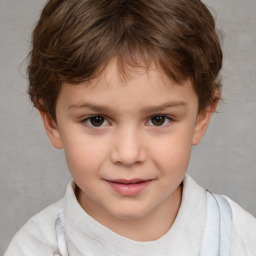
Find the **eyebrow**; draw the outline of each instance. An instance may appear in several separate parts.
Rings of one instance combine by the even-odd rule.
[[[170,102],[159,105],[153,106],[148,106],[142,109],[142,112],[147,112],[145,113],[151,112],[155,112],[162,111],[172,108],[177,108],[184,107],[188,104],[187,103],[180,101],[176,101],[178,102],[171,102],[170,104]]]
[[[140,110],[144,113],[155,112],[167,110],[167,109],[172,108],[184,107],[188,104],[182,101],[178,101],[176,102],[169,102],[159,105],[147,106],[141,109],[143,110]],[[89,103],[84,103],[82,104],[77,104],[79,105],[74,104],[69,106],[68,109],[77,109],[86,108],[96,112],[116,112],[116,109],[110,107],[106,105],[97,105]]]

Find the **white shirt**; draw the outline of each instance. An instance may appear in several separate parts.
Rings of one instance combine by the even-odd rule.
[[[74,256],[95,255],[100,256],[104,255],[123,256],[152,256],[161,255],[198,256],[205,226],[206,216],[206,199],[205,190],[196,183],[191,177],[187,175],[184,180],[182,202],[177,216],[171,228],[167,233],[157,240],[148,242],[137,242],[121,236],[113,232],[96,221],[85,212],[80,205],[77,200],[74,193],[74,183],[70,181],[65,196],[63,199],[48,207],[38,214],[31,218],[15,236],[9,246],[4,256],[52,256],[57,250],[57,246],[55,226],[55,221],[59,210],[62,206],[64,213],[65,231],[69,256]],[[233,214],[231,248],[231,256],[256,256],[256,219],[230,199],[226,197],[231,206]]]

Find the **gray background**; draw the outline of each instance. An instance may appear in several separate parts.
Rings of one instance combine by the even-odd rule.
[[[0,59],[0,109],[0,183],[0,256],[4,252],[11,238],[15,233],[26,221],[30,217],[46,206],[60,198],[63,194],[67,183],[70,178],[65,162],[63,151],[55,150],[50,144],[45,134],[38,114],[32,107],[26,94],[27,83],[25,70],[26,64],[25,58],[29,49],[30,34],[45,0],[0,0]],[[256,138],[255,134],[256,126],[256,0],[208,0],[204,1],[215,10],[218,27],[225,32],[223,46],[225,56],[223,74],[223,95],[224,101],[219,108],[219,113],[214,116],[207,133],[201,144],[193,149],[189,173],[202,185],[213,191],[228,195],[256,217],[255,187],[256,179]]]

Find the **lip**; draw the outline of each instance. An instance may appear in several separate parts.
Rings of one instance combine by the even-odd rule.
[[[121,195],[126,196],[135,196],[141,193],[152,181],[152,180],[135,179],[131,180],[120,179],[118,180],[106,180],[107,182],[114,191]]]

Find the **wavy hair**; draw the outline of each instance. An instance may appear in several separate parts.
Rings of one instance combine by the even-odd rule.
[[[192,81],[194,89],[198,96],[199,102],[199,111],[204,110],[208,104],[215,100],[215,90],[221,90],[219,75],[222,64],[222,52],[219,37],[215,25],[214,19],[207,7],[199,0],[50,0],[45,6],[32,35],[32,49],[29,56],[28,74],[29,78],[29,87],[28,92],[32,101],[36,107],[51,114],[52,118],[56,119],[55,106],[62,82],[67,82],[75,84],[92,79],[102,72],[112,59],[116,57],[120,74],[124,74],[128,67],[150,67],[153,62],[171,78],[178,82],[188,78]]]

